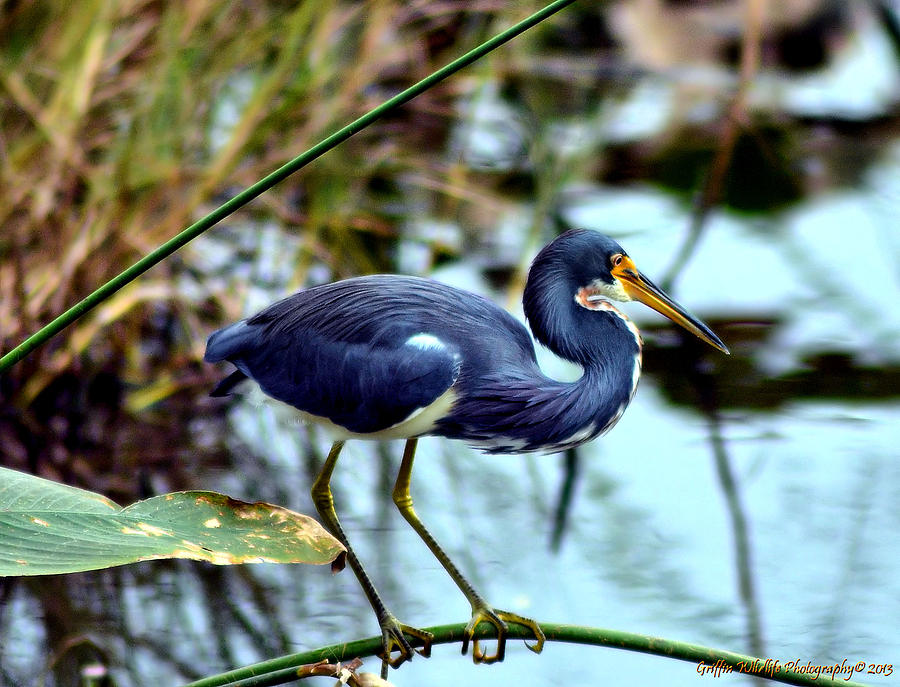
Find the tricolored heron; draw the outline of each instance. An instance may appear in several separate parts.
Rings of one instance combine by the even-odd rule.
[[[714,333],[641,274],[617,242],[594,231],[574,230],[564,233],[540,251],[530,269],[523,297],[524,312],[535,338],[555,354],[582,367],[582,378],[570,383],[550,379],[539,370],[531,337],[518,320],[486,298],[424,278],[388,275],[365,276],[309,288],[272,305],[257,314],[211,334],[204,360],[231,362],[238,368],[212,392],[222,396],[249,377],[265,394],[296,409],[304,419],[327,427],[336,438],[311,493],[324,524],[347,547],[347,559],[378,617],[384,644],[383,658],[395,667],[414,653],[404,633],[421,642],[424,656],[430,651],[430,633],[402,624],[388,611],[349,544],[334,509],[330,479],[345,439],[407,439],[393,494],[395,504],[450,575],[472,606],[472,617],[464,633],[463,654],[480,621],[493,625],[497,632],[497,652],[488,654],[473,640],[474,662],[503,660],[508,621],[524,625],[535,635],[535,652],[541,651],[545,636],[535,621],[491,607],[473,588],[416,516],[410,494],[410,479],[418,436],[436,435],[464,441],[489,453],[556,452],[583,444],[608,431],[619,420],[635,391],[641,369],[642,340],[637,329],[612,302],[639,300],[726,354],[728,349]]]

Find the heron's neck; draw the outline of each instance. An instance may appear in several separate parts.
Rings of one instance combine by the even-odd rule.
[[[506,390],[499,394],[494,407],[496,435],[506,438],[489,449],[499,452],[534,451],[556,451],[579,445],[607,431],[621,417],[635,390],[641,366],[641,349],[639,333],[625,316],[610,305],[603,305],[597,310],[588,310],[574,302],[574,288],[568,296],[564,283],[534,295],[526,289],[525,312],[537,340],[560,357],[581,366],[584,374],[574,382],[561,382],[545,376],[536,367],[519,379],[509,380]]]
[[[571,336],[563,336],[562,340],[537,339],[557,355],[582,367],[583,375],[572,383],[545,383],[536,389],[536,398],[547,398],[547,409],[560,406],[549,401],[555,395],[565,400],[566,409],[559,411],[558,423],[563,427],[567,426],[569,435],[589,440],[606,432],[619,420],[634,394],[641,371],[641,345],[640,336],[633,324],[620,312],[612,306],[596,311],[588,311],[575,304],[569,313],[574,321],[566,331],[577,333],[578,339],[574,341]]]

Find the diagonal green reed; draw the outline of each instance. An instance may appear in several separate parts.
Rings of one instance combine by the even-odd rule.
[[[0,373],[5,371],[129,283],[216,224],[289,176],[390,112],[569,5],[576,0],[556,0],[537,12],[483,43],[365,114],[241,192],[154,250],[67,310],[0,358]]]

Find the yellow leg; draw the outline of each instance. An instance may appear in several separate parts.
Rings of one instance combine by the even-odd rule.
[[[413,649],[403,633],[418,639],[423,647],[417,650],[423,656],[429,656],[433,634],[401,623],[386,608],[373,584],[352,549],[342,528],[334,507],[333,496],[330,486],[330,480],[344,441],[338,441],[333,444],[323,467],[312,486],[311,493],[314,504],[326,527],[346,548],[346,559],[363,589],[378,619],[382,634],[384,651],[382,658],[386,665],[382,672],[386,673],[386,666],[396,667],[413,656]],[[399,656],[392,658],[393,651],[399,651]]]
[[[466,654],[469,642],[473,641],[473,660],[477,663],[491,663],[504,660],[506,637],[508,631],[507,621],[522,625],[531,630],[536,640],[534,645],[525,644],[536,653],[541,653],[545,639],[544,633],[535,621],[515,614],[493,608],[477,593],[433,537],[415,513],[410,492],[411,473],[418,439],[413,438],[407,441],[393,492],[393,500],[403,516],[423,540],[469,601],[472,607],[472,617],[464,632],[462,654]],[[486,622],[494,626],[497,632],[497,651],[492,655],[483,652],[477,639],[473,640],[474,631],[481,622]]]

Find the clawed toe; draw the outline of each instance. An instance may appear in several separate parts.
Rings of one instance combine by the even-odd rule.
[[[464,632],[462,648],[462,654],[466,654],[470,639],[472,643],[473,662],[489,664],[504,660],[508,627],[507,623],[513,623],[524,626],[531,630],[536,642],[532,644],[525,643],[528,648],[536,653],[541,653],[545,640],[545,636],[539,625],[533,620],[508,612],[488,607],[475,608],[472,617]],[[479,640],[474,638],[474,634],[477,627],[482,621],[493,625],[497,632],[497,646],[495,654],[490,654],[482,650]]]
[[[432,633],[397,622],[396,619],[391,619],[382,626],[383,652],[379,657],[392,668],[396,668],[404,662],[411,659],[415,652],[424,657],[429,657],[431,653],[431,647],[434,637]],[[423,646],[414,649],[412,645],[405,635],[409,636],[417,640]],[[395,651],[399,654],[394,656]]]

